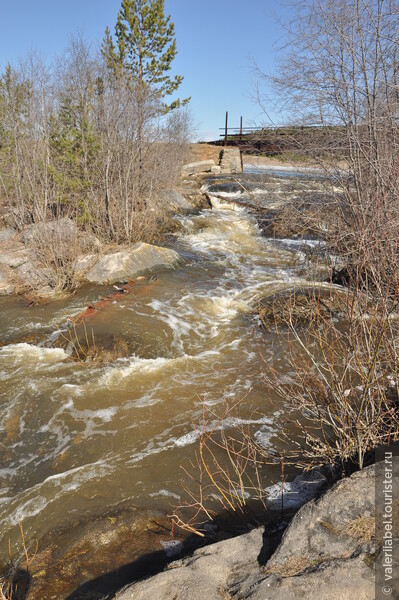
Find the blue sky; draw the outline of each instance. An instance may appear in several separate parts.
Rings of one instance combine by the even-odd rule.
[[[275,61],[275,46],[281,38],[281,32],[274,18],[274,12],[285,15],[281,2],[270,0],[165,0],[166,11],[175,23],[178,54],[174,62],[174,71],[185,76],[179,92],[180,97],[192,96],[191,111],[198,128],[197,139],[208,139],[218,137],[218,128],[224,126],[225,110],[229,111],[230,126],[238,127],[241,113],[246,126],[265,120],[260,109],[253,100],[254,90],[254,74],[250,64],[253,59],[265,70],[273,71]],[[56,54],[60,54],[67,45],[71,34],[81,31],[86,39],[96,45],[100,42],[107,24],[113,30],[121,0],[19,0],[15,2],[0,0],[0,66],[4,67],[8,61],[15,62],[30,50],[35,50],[47,60]]]

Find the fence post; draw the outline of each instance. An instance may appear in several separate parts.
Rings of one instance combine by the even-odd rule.
[[[228,128],[228,111],[226,111],[225,128],[225,133],[224,146],[227,146],[227,142]]]

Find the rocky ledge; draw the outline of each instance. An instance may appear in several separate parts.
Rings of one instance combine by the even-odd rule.
[[[120,247],[113,251],[106,247],[89,231],[82,231],[70,218],[64,217],[57,220],[29,225],[19,232],[11,228],[0,229],[0,296],[16,293],[29,293],[34,297],[52,299],[71,283],[75,285],[87,283],[106,284],[128,279],[144,273],[178,267],[182,262],[178,254],[170,249],[145,243],[137,243],[125,248]],[[208,197],[200,191],[200,183],[191,179],[181,181],[179,190],[165,191],[160,201],[160,210],[169,217],[173,229],[173,217],[178,214],[194,214],[205,208],[211,207]]]
[[[221,599],[282,600],[301,598],[317,598],[321,600],[364,600],[374,597],[373,569],[375,553],[374,541],[375,477],[375,467],[371,466],[339,482],[322,496],[305,504],[297,513],[286,530],[277,549],[273,552],[273,539],[262,528],[256,529],[247,534],[198,549],[191,557],[171,563],[165,571],[155,576],[127,587],[114,597],[118,600],[146,600],[151,597],[160,600],[185,600]]]

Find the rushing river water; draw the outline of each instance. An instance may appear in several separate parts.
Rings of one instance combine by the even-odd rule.
[[[92,288],[80,290],[72,299],[43,306],[27,307],[13,299],[1,299],[3,346],[0,350],[1,397],[0,460],[0,502],[1,554],[7,557],[9,540],[13,546],[19,536],[18,523],[22,520],[26,538],[39,538],[56,527],[79,521],[128,501],[141,508],[156,508],[170,512],[170,505],[182,496],[180,465],[187,465],[195,453],[197,436],[193,426],[201,421],[203,403],[216,411],[226,403],[243,399],[237,414],[225,418],[224,427],[232,430],[241,423],[252,424],[257,440],[268,447],[278,444],[276,434],[282,409],[262,383],[262,355],[276,365],[282,361],[283,353],[272,333],[262,333],[252,313],[256,301],[266,294],[291,285],[307,275],[301,265],[303,258],[296,244],[268,239],[262,236],[255,219],[248,209],[231,200],[228,194],[212,197],[213,208],[202,211],[199,215],[179,217],[180,228],[173,246],[186,259],[183,268],[159,274],[156,280],[137,283],[130,294],[97,313],[87,324],[97,338],[112,336],[126,340],[131,350],[131,356],[107,365],[87,366],[71,362],[64,348],[48,347],[56,332],[65,325],[66,317],[80,312],[87,301],[93,301],[104,289]],[[265,176],[256,178],[255,193],[263,206],[273,206],[290,196],[317,189],[318,182]],[[29,334],[33,342],[16,342]],[[269,485],[278,474],[270,471]]]

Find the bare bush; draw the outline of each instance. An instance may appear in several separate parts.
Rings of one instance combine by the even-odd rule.
[[[59,291],[73,289],[76,283],[75,278],[75,273],[76,261],[84,248],[87,249],[87,244],[85,244],[83,238],[84,234],[77,228],[73,221],[67,218],[63,218],[55,221],[40,223],[34,226],[27,242],[35,258],[44,269],[43,273],[47,273],[48,283],[49,286]]]
[[[273,85],[279,103],[280,113],[297,125],[310,126],[311,135],[304,136],[298,128],[290,132],[299,149],[306,144],[306,153],[332,177],[340,191],[337,200],[338,226],[331,231],[330,241],[332,250],[344,257],[355,286],[365,277],[371,277],[377,290],[383,294],[386,285],[394,285],[398,267],[397,237],[399,208],[398,179],[399,175],[398,82],[399,63],[398,59],[399,7],[396,0],[361,0],[357,2],[326,0],[302,0],[292,3],[294,18],[286,26],[286,43],[277,74],[273,76],[262,74]],[[337,169],[338,161],[343,162],[346,168]]]
[[[291,422],[288,444],[287,458],[308,468],[328,463],[337,467],[344,473],[349,463],[362,469],[366,457],[378,446],[399,439],[398,381],[399,331],[396,294],[390,302],[377,303],[365,293],[349,294],[347,304],[340,317],[326,313],[321,305],[314,313],[312,321],[302,328],[294,320],[293,303],[290,313],[285,312],[285,318],[287,345],[286,361],[291,374],[290,383],[281,381],[281,376],[271,365],[267,365],[265,377],[268,386],[272,386],[281,400]]]
[[[15,226],[21,230],[25,225],[70,216],[80,226],[92,229],[98,236],[107,241],[128,243],[141,239],[143,217],[139,213],[152,207],[162,191],[172,189],[180,175],[190,129],[190,118],[186,110],[178,109],[166,113],[159,91],[148,86],[140,90],[123,69],[116,75],[102,55],[98,54],[79,36],[74,36],[65,52],[54,65],[46,68],[38,57],[31,55],[17,67],[8,66],[0,78],[0,203],[13,215]],[[156,209],[161,213],[163,208],[158,202]]]
[[[226,428],[228,421],[234,414],[240,403],[227,406],[221,416],[207,409],[204,402],[202,421],[196,432],[198,436],[198,450],[194,462],[183,467],[182,487],[187,500],[176,508],[172,517],[174,525],[201,537],[211,537],[215,526],[217,530],[219,525],[225,529],[230,525],[236,532],[239,527],[246,531],[248,523],[259,524],[258,515],[266,509],[261,470],[265,460],[265,452],[253,440],[250,425],[230,433]]]

